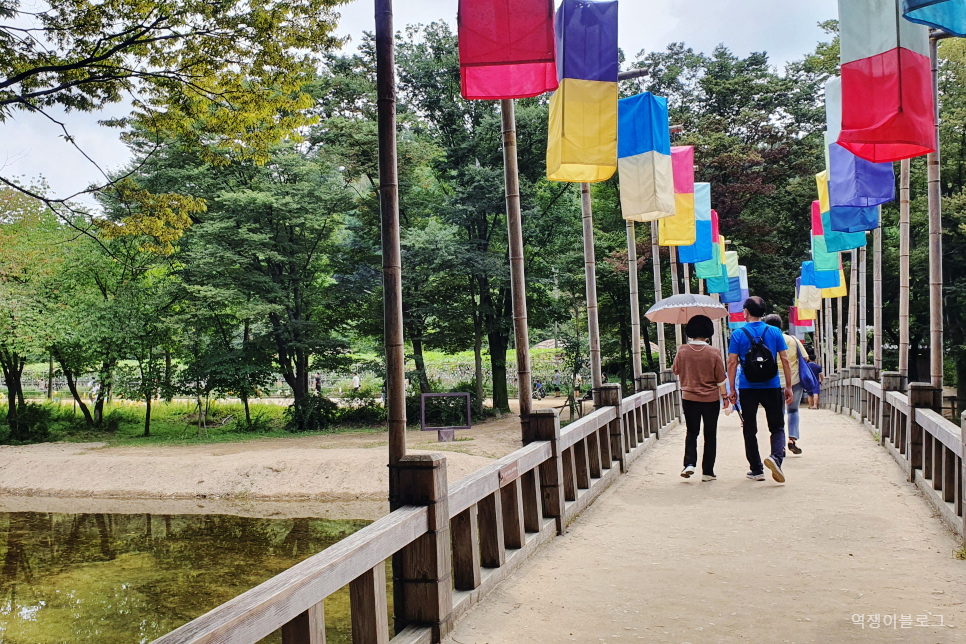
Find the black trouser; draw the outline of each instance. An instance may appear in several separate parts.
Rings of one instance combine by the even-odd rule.
[[[716,456],[717,425],[721,406],[720,401],[708,402],[702,402],[683,400],[682,405],[687,429],[685,447],[684,467],[697,464],[697,441],[700,430],[700,426],[703,418],[705,431],[702,464],[702,474],[707,475],[714,475],[714,467]]]
[[[771,456],[780,467],[784,457],[785,435],[783,390],[779,388],[767,389],[739,389],[739,399],[743,423],[743,430],[746,454],[752,473],[758,474],[763,473],[763,465],[760,455],[757,437],[757,412],[759,404],[764,408],[771,441]]]

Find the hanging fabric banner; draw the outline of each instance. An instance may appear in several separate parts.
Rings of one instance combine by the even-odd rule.
[[[549,180],[569,182],[599,182],[610,178],[617,169],[618,102],[618,62],[617,29],[618,5],[616,0],[605,2],[588,2],[584,0],[564,0],[556,13],[557,71],[560,82],[550,101],[547,159],[547,175]]]
[[[826,233],[833,232],[853,233],[876,229],[879,224],[879,206],[860,207],[838,206],[832,205],[829,176],[830,172],[826,170],[816,175],[816,179],[819,196],[820,209],[822,214],[827,214],[829,223]],[[852,241],[857,241],[858,237]]]
[[[695,243],[689,246],[682,246],[678,248],[678,260],[683,263],[697,263],[713,259],[713,252],[714,236],[711,203],[711,187],[709,183],[694,183],[696,239]]]
[[[728,291],[721,295],[721,301],[730,305],[735,304],[743,307],[743,302],[748,298],[747,283],[747,274],[746,267],[742,266],[736,265],[735,276],[732,276],[731,265],[727,263],[728,275],[728,282],[729,286]],[[737,253],[732,251],[725,254],[730,257],[733,253],[735,262],[739,259]]]
[[[823,298],[831,299],[848,296],[848,291],[844,274],[844,270],[839,270],[838,286],[823,288],[821,290],[821,294]]]
[[[675,197],[668,116],[667,99],[647,93],[637,95],[618,101],[618,169],[620,180],[620,196],[622,215],[625,220],[645,222],[675,215]]]
[[[820,309],[822,302],[822,297],[820,289],[813,285],[803,285],[800,277],[796,281],[796,298],[802,307],[813,309]]]
[[[928,44],[928,28],[901,19],[896,0],[838,0],[841,53],[842,104],[842,129],[836,142],[858,156],[871,162],[888,162],[920,156],[935,150],[934,110]]]
[[[903,13],[906,19],[916,23],[936,28],[959,37],[966,37],[966,4],[961,0],[903,0]]]
[[[671,148],[675,195],[675,216],[659,219],[659,244],[663,246],[688,246],[696,243],[696,212],[694,170],[694,148],[690,146],[677,146]]]
[[[711,210],[712,222],[712,259],[696,263],[695,266],[696,276],[700,279],[711,279],[720,276],[723,257],[721,251],[720,237],[718,229],[718,216],[716,211]]]
[[[802,264],[801,277],[803,285],[815,286],[821,289],[828,289],[840,287],[840,278],[842,274],[842,270],[832,271],[817,271],[812,261],[807,261]]]
[[[873,163],[859,157],[835,142],[841,129],[842,110],[841,103],[841,79],[836,77],[829,80],[825,85],[827,133],[826,142],[826,169],[829,173],[829,195],[830,207],[867,207],[883,204],[895,200],[895,177],[892,163]]]
[[[458,41],[462,96],[467,99],[486,99],[490,100],[532,97],[557,89],[558,83],[555,59],[555,45],[553,19],[553,0],[460,0],[458,12]]]

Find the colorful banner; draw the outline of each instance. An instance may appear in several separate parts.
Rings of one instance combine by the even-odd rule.
[[[588,2],[584,0],[564,0],[556,13],[557,67],[560,84],[550,101],[547,171],[548,180],[567,182],[599,182],[610,178],[617,169],[618,91],[617,1]]]
[[[959,37],[966,37],[966,4],[961,0],[903,0],[902,4],[904,17],[912,22],[936,28]]]
[[[828,185],[828,171],[816,174],[816,180],[819,197],[819,202],[813,202],[812,210],[813,234],[815,230],[816,203],[821,217],[821,226],[828,252],[837,252],[865,246],[867,242],[864,231],[878,227],[879,217],[879,210],[877,206],[866,208],[850,208],[844,207],[830,208]],[[832,211],[836,212],[833,224]],[[841,230],[845,228],[851,230]]]
[[[838,286],[823,288],[821,290],[821,294],[823,298],[831,299],[848,296],[848,290],[844,274],[844,270],[839,269]]]
[[[512,15],[511,0],[460,0],[458,12],[458,39],[462,96],[467,99],[510,99],[536,96],[558,88],[555,54],[553,0],[512,0]]]
[[[826,169],[829,174],[829,207],[867,207],[880,205],[895,200],[895,179],[892,163],[873,163],[859,157],[835,142],[832,135],[837,138],[841,128],[841,79],[837,77],[828,81],[825,88],[827,129],[828,133],[826,140]]]
[[[896,0],[838,0],[841,53],[842,104],[842,129],[837,139],[838,143],[861,158],[874,162],[889,162],[919,156],[935,150],[934,109],[928,46],[928,28],[900,18]]]
[[[697,238],[695,219],[696,215],[694,169],[694,148],[690,146],[679,146],[671,148],[675,195],[675,216],[659,219],[659,246],[689,246],[695,243]]]
[[[693,245],[678,247],[678,260],[683,263],[696,263],[710,260],[714,258],[713,247],[715,239],[711,205],[711,187],[709,183],[694,183],[696,240]]]
[[[821,289],[831,289],[838,288],[843,282],[839,281],[843,278],[844,273],[840,270],[832,271],[817,271],[812,261],[807,261],[802,263],[801,275],[802,285],[814,286]]]
[[[675,215],[675,197],[668,116],[667,99],[647,93],[637,95],[618,101],[618,170],[620,178],[620,195],[622,215],[625,220],[645,222]]]
[[[820,289],[813,285],[803,285],[800,276],[796,281],[796,299],[799,305],[806,308],[815,309],[819,309],[822,304],[822,297]]]

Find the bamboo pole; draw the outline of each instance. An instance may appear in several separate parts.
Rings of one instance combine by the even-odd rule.
[[[851,252],[850,285],[848,319],[848,329],[847,354],[845,366],[850,367],[856,365],[857,318],[859,297],[858,286],[858,253],[854,248]]]
[[[632,350],[632,369],[634,380],[634,391],[638,391],[643,371],[642,358],[640,309],[639,298],[638,261],[637,253],[636,230],[634,221],[626,220],[626,226],[628,257],[628,273],[631,316]]]
[[[684,283],[684,294],[691,294],[691,265],[687,263],[683,263]]]
[[[865,366],[868,362],[867,309],[868,311],[867,286],[867,247],[862,247],[858,249],[859,261],[859,312],[857,318],[857,329],[859,354],[858,365]]]
[[[836,371],[840,371],[844,369],[844,331],[843,308],[843,298],[839,297],[837,300],[837,352]]]
[[[677,259],[677,248],[674,246],[669,247],[671,274],[672,295],[678,295],[680,291],[679,278],[679,265]],[[678,324],[674,325],[675,341],[675,350],[682,345],[682,326]]]
[[[406,454],[406,419],[404,346],[398,189],[396,149],[396,105],[392,0],[375,0],[375,25],[378,125],[379,188],[383,266],[384,308],[384,340],[386,356],[387,398],[386,402],[389,439],[389,465],[396,465]],[[390,489],[390,499],[394,499],[398,490]]]
[[[899,226],[900,242],[899,285],[899,371],[903,388],[908,382],[908,373],[910,329],[909,325],[910,287],[910,178],[911,162],[908,158],[900,162],[900,203]]]
[[[826,343],[825,344],[825,353],[822,366],[826,373],[834,372],[834,362],[835,341],[831,299],[824,297],[823,303],[825,322]]]
[[[651,228],[652,263],[653,269],[655,297],[655,303],[663,298],[663,292],[660,259],[658,221],[651,221]],[[661,372],[666,371],[666,349],[665,328],[663,323],[656,323],[659,351],[659,368]]]
[[[874,336],[873,341],[873,364],[878,375],[882,372],[883,358],[883,309],[882,272],[882,214],[880,205],[879,210],[879,225],[874,232],[874,253],[873,270],[874,274],[873,315]]]
[[[936,151],[927,155],[928,179],[929,258],[930,352],[931,383],[934,388],[942,388],[943,384],[943,295],[941,202],[940,181],[939,118],[938,93],[938,38],[930,37],[930,52],[935,118]]]
[[[525,266],[517,156],[517,145],[514,100],[504,98],[501,102],[501,111],[508,234],[515,347],[517,361],[519,410],[522,436],[525,441],[529,439],[529,420],[532,410],[531,362],[529,348]]]
[[[596,267],[592,210],[590,187],[590,183],[581,183],[581,198],[586,291],[588,322],[589,346],[591,366],[591,375],[595,405],[599,399],[599,393],[602,383],[602,374],[598,312],[598,303],[596,283]]]

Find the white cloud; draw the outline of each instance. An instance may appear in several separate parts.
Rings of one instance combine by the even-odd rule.
[[[621,0],[619,42],[630,60],[641,50],[662,50],[671,42],[684,42],[697,51],[709,52],[720,42],[742,57],[753,51],[767,51],[774,65],[780,67],[812,50],[823,35],[816,23],[836,16],[836,0],[631,0]],[[62,139],[58,127],[39,116],[21,113],[0,126],[0,166],[5,175],[45,176],[56,194],[62,196],[78,191],[100,178],[98,170]],[[117,130],[100,126],[97,122],[108,117],[125,115],[123,106],[116,106],[107,114],[55,114],[65,120],[80,146],[104,169],[121,167],[130,159],[126,149],[120,142]],[[409,24],[446,20],[456,29],[457,0],[395,0],[394,24],[397,31]],[[374,0],[356,0],[340,9],[342,17],[337,33],[352,37],[351,49],[357,46],[364,31],[374,31]]]

